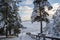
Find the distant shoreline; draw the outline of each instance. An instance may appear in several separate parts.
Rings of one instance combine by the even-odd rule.
[[[24,20],[26,21],[21,21],[23,22],[32,21],[30,20]]]

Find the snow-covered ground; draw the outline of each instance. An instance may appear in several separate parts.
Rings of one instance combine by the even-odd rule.
[[[28,28],[26,29],[22,29],[22,32],[32,32],[39,33],[40,31],[40,22],[37,22],[31,23],[31,21],[25,21],[27,22],[22,22],[23,26]],[[44,21],[43,24],[43,28],[44,28],[46,23]]]
[[[25,29],[21,29],[21,34],[20,32],[19,37],[14,38],[10,39],[12,38],[2,39],[3,40],[37,40],[30,37],[31,36],[26,35],[27,32],[31,32],[36,34],[39,33],[40,33],[40,22],[37,22],[31,23],[31,21],[25,21],[21,23],[23,24],[22,25],[25,27],[28,27]],[[45,27],[46,23],[44,21],[43,24],[43,28]],[[44,30],[45,29],[43,29],[43,30]]]
[[[19,33],[20,40],[37,40],[32,38],[31,37],[25,34],[28,32],[35,33],[36,34],[40,33],[40,22],[37,22],[31,23],[31,21],[24,21],[26,22],[22,22],[22,23],[24,27],[27,27],[27,29],[20,29],[22,30],[20,35]],[[43,29],[45,27],[46,23],[44,21],[43,24]]]
[[[28,28],[26,29],[21,29],[21,34],[20,32],[19,37],[14,38],[10,39],[11,38],[7,39],[9,38],[5,39],[1,39],[4,40],[35,40],[37,39],[33,39],[29,36],[25,34],[28,32],[39,33],[40,33],[40,22],[34,22],[32,25],[31,21],[25,21],[27,22],[22,22],[23,26]],[[43,21],[44,26],[43,27],[45,26],[45,23]]]

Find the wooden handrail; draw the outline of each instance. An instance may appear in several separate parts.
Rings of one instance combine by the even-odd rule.
[[[54,39],[59,40],[60,40],[60,37],[51,36],[47,35],[37,35],[33,34],[29,34],[27,35],[34,36],[37,38],[38,36],[39,38],[42,37],[43,39],[44,40],[46,39],[44,38],[48,38],[54,40]]]

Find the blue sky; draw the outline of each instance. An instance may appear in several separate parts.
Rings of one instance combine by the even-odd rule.
[[[34,5],[33,4],[33,0],[22,0],[22,1],[19,6],[21,6],[19,8],[20,12],[19,10],[20,15],[23,20],[28,20],[29,19],[30,21],[31,17],[30,19],[33,9]],[[47,0],[52,4],[50,5],[57,3],[59,3],[60,5],[60,0]]]
[[[51,3],[60,3],[60,0],[47,0]]]
[[[25,5],[32,7],[33,7],[33,3],[31,4],[27,3],[29,4],[25,4],[26,2],[26,0],[22,0],[22,4],[21,2],[20,6],[27,6]],[[51,4],[56,3],[60,3],[60,0],[48,0]],[[33,1],[34,0],[30,1],[33,2]],[[29,1],[31,0],[27,0]]]

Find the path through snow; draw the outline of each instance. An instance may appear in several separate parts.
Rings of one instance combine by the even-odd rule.
[[[33,39],[29,36],[25,34],[27,33],[23,33],[21,36],[21,33],[19,37],[20,39],[21,40],[36,40],[34,39]]]

